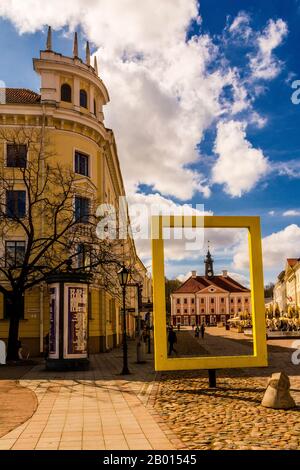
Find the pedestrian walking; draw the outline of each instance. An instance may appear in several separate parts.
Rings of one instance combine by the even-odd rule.
[[[198,324],[195,330],[195,337],[198,338],[199,338],[199,336],[200,330]]]
[[[204,323],[201,324],[201,330],[200,328],[201,334],[201,338],[203,339],[204,338],[205,328]]]
[[[174,344],[177,343],[177,336],[175,332],[171,326],[169,329],[168,338],[169,348],[168,355],[171,355],[173,351],[174,352],[177,353],[177,352],[174,348]]]

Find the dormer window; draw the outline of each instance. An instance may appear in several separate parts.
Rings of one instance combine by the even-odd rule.
[[[81,89],[80,92],[80,107],[86,108],[86,110],[88,106],[87,105],[87,92],[85,90]]]
[[[72,101],[72,91],[71,86],[67,84],[63,84],[61,87],[61,101],[67,102],[71,103]]]

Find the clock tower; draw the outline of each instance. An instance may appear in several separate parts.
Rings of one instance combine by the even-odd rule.
[[[205,276],[211,278],[214,276],[213,263],[213,259],[209,250],[210,249],[208,249],[206,257],[204,261],[205,267]]]

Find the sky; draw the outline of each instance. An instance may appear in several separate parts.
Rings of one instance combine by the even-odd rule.
[[[300,106],[292,103],[293,83],[300,78],[300,61],[298,51],[300,36],[300,0],[199,0],[82,0],[53,0],[47,3],[37,0],[0,0],[0,80],[10,87],[24,87],[39,91],[39,78],[32,69],[32,60],[45,46],[47,24],[54,28],[54,50],[67,55],[72,54],[72,34],[75,29],[79,31],[82,57],[84,40],[92,41],[92,53],[97,55],[100,75],[109,90],[111,101],[104,111],[106,125],[114,130],[129,203],[164,206],[166,210],[179,211],[187,205],[203,205],[206,213],[218,215],[256,215],[261,217],[265,283],[276,280],[288,257],[300,257],[300,168],[299,151]],[[209,236],[217,272],[224,268],[242,281],[248,275],[248,255],[245,237],[231,231],[215,231],[209,234],[198,250],[188,251],[184,242],[177,241],[166,246],[166,272],[168,276],[184,278],[192,269],[203,273],[203,258]],[[151,264],[150,246],[148,240],[137,240],[138,251],[147,266]],[[138,223],[148,223],[144,212]]]

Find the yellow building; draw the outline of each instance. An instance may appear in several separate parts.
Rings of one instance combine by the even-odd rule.
[[[0,129],[8,131],[19,128],[43,130],[48,137],[53,154],[50,158],[70,168],[76,175],[79,203],[83,203],[85,198],[98,203],[107,203],[118,207],[119,197],[125,195],[124,187],[117,154],[117,150],[113,132],[105,127],[103,109],[109,101],[108,91],[99,76],[96,58],[93,67],[90,63],[90,53],[88,43],[85,62],[78,57],[78,48],[77,35],[75,33],[73,57],[64,56],[52,50],[52,33],[49,27],[46,50],[40,52],[40,57],[33,60],[34,71],[40,76],[41,83],[40,94],[26,89],[5,88],[5,98],[0,105]],[[89,332],[89,352],[104,351],[119,344],[121,337],[120,299],[117,285],[115,293],[107,289],[96,278],[90,287]],[[30,350],[32,356],[42,352],[44,348],[44,339],[49,329],[49,295],[46,282],[26,292],[24,300],[24,315],[20,322],[20,339]],[[22,202],[22,193],[26,192],[16,172],[11,170],[10,160],[14,158],[12,146],[1,133],[0,156],[3,172],[11,175],[14,185],[12,193],[18,191],[18,199],[11,202],[21,207],[26,205],[26,194]],[[7,232],[2,242],[3,246],[2,260],[12,253],[17,256],[27,242],[23,233],[15,233]],[[146,269],[136,255],[134,241],[126,240],[129,259],[138,268],[140,281],[149,284]],[[0,338],[5,340],[8,335],[7,301],[4,295],[0,293]],[[128,317],[128,334],[134,337],[136,312],[132,312]],[[136,294],[129,294],[129,304],[134,307],[136,303]],[[46,223],[41,216],[37,221],[43,232]],[[26,148],[19,146],[17,152],[26,154]],[[25,157],[30,159],[30,153]]]

